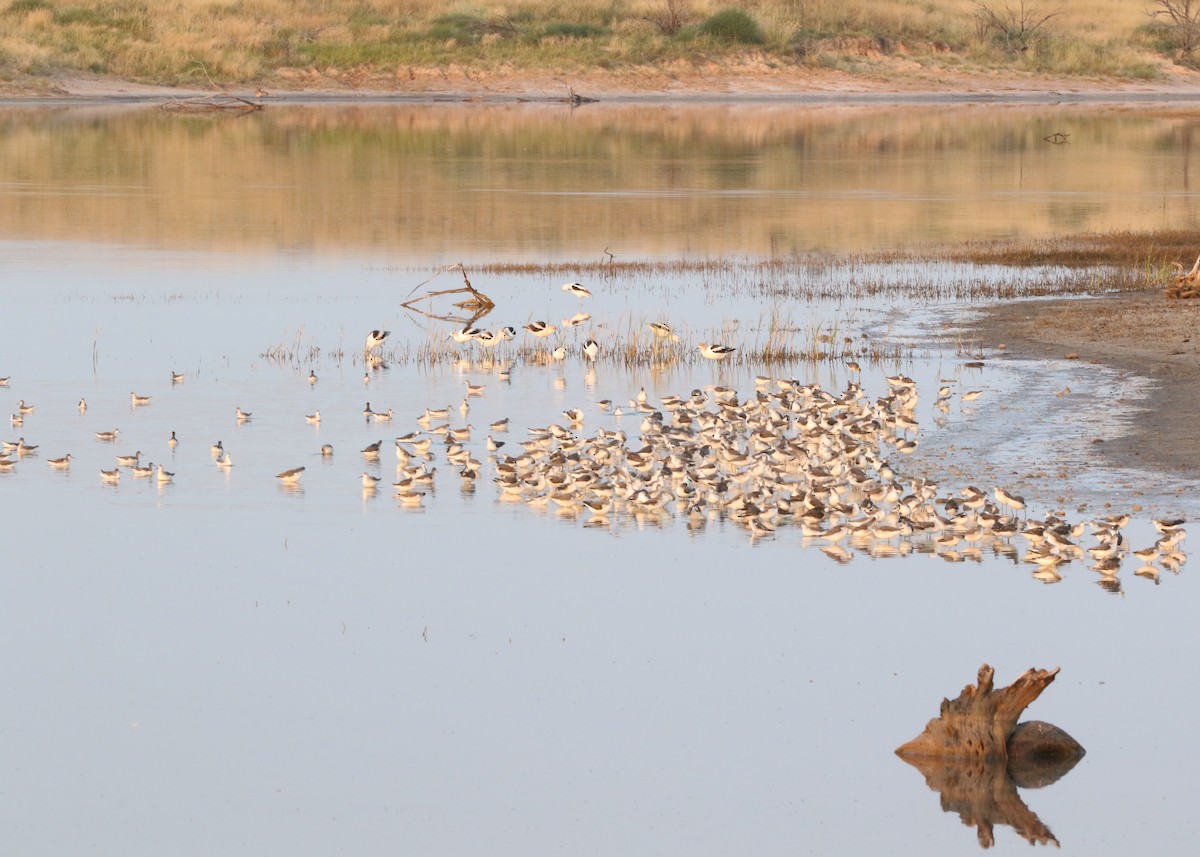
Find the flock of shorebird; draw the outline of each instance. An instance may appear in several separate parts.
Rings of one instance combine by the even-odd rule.
[[[1129,515],[1072,523],[1054,516],[1028,519],[1025,499],[998,485],[989,492],[970,486],[946,495],[933,481],[899,475],[891,456],[911,454],[917,447],[917,387],[910,377],[887,377],[888,393],[871,401],[853,380],[839,393],[784,378],[756,377],[754,393],[743,398],[734,390],[717,385],[652,401],[643,387],[625,406],[603,399],[595,406],[609,417],[641,419],[636,434],[600,427],[585,435],[586,414],[580,407],[563,411],[565,422],[529,429],[529,437],[511,444],[488,435],[483,443],[500,500],[553,508],[561,516],[587,515],[587,526],[607,526],[622,518],[654,523],[682,515],[693,528],[717,517],[745,528],[752,541],[791,527],[837,562],[849,562],[856,549],[877,557],[923,552],[952,561],[981,560],[984,549],[1035,565],[1034,578],[1056,583],[1066,563],[1090,559],[1105,588],[1120,590],[1117,573],[1129,556],[1140,563],[1134,574],[1158,581],[1160,568],[1177,573],[1187,559],[1179,547],[1186,535],[1182,520],[1156,519],[1157,541],[1144,548],[1131,551],[1123,534]],[[472,485],[484,471],[470,427],[452,428],[450,407],[424,410],[415,429],[394,439],[398,478],[391,484],[401,505],[420,506],[435,477],[438,453]],[[173,475],[161,465],[141,464],[141,450],[117,457],[115,468],[99,473],[104,482],[119,482],[124,467],[134,476],[170,482]],[[0,473],[38,449],[21,438],[2,443]],[[363,351],[369,356],[381,349],[390,332],[381,329],[369,332]],[[361,415],[370,422],[391,423],[395,411],[375,411],[368,402]],[[461,411],[465,417],[469,398],[486,395],[486,385],[467,382]],[[282,484],[296,486],[306,468],[297,467],[275,474]],[[230,455],[219,440],[211,450],[218,467],[232,467]],[[382,478],[364,470],[360,479],[364,491],[377,491]],[[360,450],[365,461],[379,463],[383,441]],[[19,426],[35,409],[21,400],[11,422]],[[702,344],[701,352],[718,359],[734,349]],[[120,429],[95,432],[98,441],[116,441]],[[130,392],[133,409],[149,404],[152,398]],[[53,468],[69,468],[71,455],[47,460]],[[534,322],[525,327],[534,336],[545,335],[546,323]],[[668,325],[652,323],[655,336],[674,337]],[[508,419],[489,424],[493,434],[508,432]],[[953,393],[944,386],[936,398],[940,410]],[[306,416],[308,423],[320,424],[320,410]],[[236,408],[239,424],[253,415]],[[977,399],[981,391],[966,391],[961,398]],[[324,444],[321,455],[332,455],[332,446]],[[1093,545],[1081,544],[1090,532]]]

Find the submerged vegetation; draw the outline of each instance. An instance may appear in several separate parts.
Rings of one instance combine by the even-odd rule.
[[[722,67],[735,74],[821,68],[876,75],[920,67],[968,71],[994,70],[1148,78],[1165,62],[1192,63],[1193,29],[1168,14],[1148,15],[1150,4],[1115,0],[933,0],[919,4],[902,0],[754,0],[731,4],[717,0],[519,0],[509,3],[444,3],[439,0],[359,0],[344,5],[317,0],[189,0],[151,5],[140,0],[0,0],[0,75],[88,72],[163,83],[205,83],[205,69],[218,81],[239,83],[327,79],[350,85],[403,86],[423,78],[542,70],[565,76],[656,69],[673,75]]]

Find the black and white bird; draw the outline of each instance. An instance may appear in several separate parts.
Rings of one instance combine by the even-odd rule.
[[[560,289],[581,299],[588,298],[592,296],[591,292],[580,283],[576,282],[563,283]]]
[[[367,334],[364,346],[364,353],[372,353],[381,349],[384,342],[389,335],[391,331],[375,329],[371,331]]]

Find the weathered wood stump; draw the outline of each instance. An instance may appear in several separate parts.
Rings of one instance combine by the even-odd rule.
[[[1018,719],[1023,712],[1055,678],[1059,670],[1029,669],[1010,686],[997,690],[993,689],[994,670],[985,663],[978,672],[978,685],[967,685],[955,700],[943,700],[939,717],[930,721],[920,735],[896,750],[903,757],[929,755],[943,757],[1007,761],[1009,754],[1008,743],[1016,728]],[[1079,752],[1083,749],[1066,736]]]
[[[1200,257],[1198,257],[1192,269],[1186,273],[1181,265],[1174,263],[1177,273],[1173,278],[1165,293],[1168,299],[1191,299],[1200,297]]]
[[[1039,721],[1016,724],[1021,714],[1055,678],[1059,670],[1030,669],[1007,688],[993,690],[993,669],[985,664],[979,670],[977,685],[968,685],[954,701],[943,699],[939,717],[929,722],[921,734],[895,751],[924,775],[928,787],[939,793],[943,810],[957,813],[964,824],[976,828],[978,840],[986,848],[994,843],[994,826],[1007,825],[1032,844],[1059,844],[1050,830],[1022,800],[1016,787],[1036,788],[1050,784],[1068,772],[1084,754],[1083,748],[1062,729]]]

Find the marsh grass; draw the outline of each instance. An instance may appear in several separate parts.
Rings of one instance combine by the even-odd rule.
[[[1176,53],[1171,39],[1146,22],[1145,4],[1108,0],[1049,0],[1041,6],[1058,14],[1045,34],[1022,51],[1011,51],[978,26],[975,0],[933,0],[918,4],[903,0],[756,0],[735,4],[713,0],[522,0],[504,6],[422,0],[360,0],[348,5],[318,0],[250,0],[226,4],[189,0],[153,4],[132,0],[91,3],[80,0],[10,0],[0,11],[0,60],[6,69],[32,74],[85,71],[163,83],[203,83],[197,62],[223,82],[263,83],[298,73],[334,78],[349,84],[429,77],[526,69],[566,74],[658,66],[669,69],[792,65],[871,71],[895,56],[927,66],[1144,77],[1155,73],[1155,63]],[[677,26],[656,24],[675,7]]]

